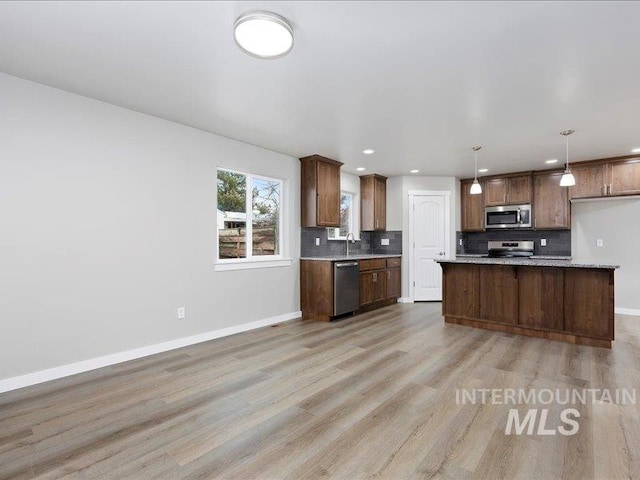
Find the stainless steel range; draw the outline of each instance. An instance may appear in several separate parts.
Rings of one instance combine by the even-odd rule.
[[[531,257],[534,252],[534,241],[488,241],[488,257]]]

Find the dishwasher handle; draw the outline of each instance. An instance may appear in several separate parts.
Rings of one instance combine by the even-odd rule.
[[[336,263],[335,266],[336,268],[349,267],[358,266],[358,262],[348,262],[346,263]]]

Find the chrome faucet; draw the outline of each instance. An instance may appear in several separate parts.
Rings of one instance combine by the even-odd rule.
[[[349,256],[349,237],[350,235],[352,239],[351,242],[355,244],[355,236],[353,233],[349,232],[350,233],[347,233],[345,241],[346,241],[346,256]]]

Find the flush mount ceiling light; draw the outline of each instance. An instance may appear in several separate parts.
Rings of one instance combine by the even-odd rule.
[[[365,167],[359,167],[355,170],[360,171],[364,171],[365,169]]]
[[[558,159],[550,159],[545,161],[546,164],[554,164],[558,162]]]
[[[565,170],[561,178],[560,182],[560,186],[567,187],[576,185],[575,178],[570,169],[569,162],[569,136],[574,133],[574,130],[568,129],[559,133],[566,137],[566,165]]]
[[[480,168],[482,169],[478,169],[478,173],[486,173],[490,170],[486,168]]]
[[[640,153],[640,148],[633,148],[631,151],[631,153]]]
[[[410,173],[419,173],[419,170],[417,169],[414,169],[410,170]]]
[[[479,146],[478,146],[471,147],[475,154],[475,173],[474,180],[471,186],[470,190],[470,194],[474,195],[478,194],[482,194],[482,187],[479,182],[477,178],[477,174],[478,170],[477,165],[478,151],[483,147]]]
[[[364,149],[362,153],[367,155],[371,155],[371,154],[375,153],[375,150],[371,149]]]
[[[293,31],[286,19],[274,13],[265,11],[254,11],[241,15],[234,24],[234,38],[236,43],[243,52],[255,57],[265,59],[274,59],[283,57],[291,51],[294,42]]]

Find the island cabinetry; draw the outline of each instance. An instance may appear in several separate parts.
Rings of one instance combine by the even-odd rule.
[[[565,304],[564,320],[566,329],[575,333],[589,336],[614,338],[614,286],[613,271],[602,270],[576,271],[565,270],[564,288]]]
[[[484,209],[484,194],[470,194],[470,190],[473,180],[462,180],[461,185],[461,230],[465,232],[482,231],[484,227],[485,210]]]
[[[563,323],[564,287],[563,289],[564,273],[563,269],[548,268],[518,267],[518,305],[519,309],[518,324],[523,326],[544,329],[563,330]]]
[[[505,323],[516,323],[518,316],[518,296],[517,291],[518,287],[517,278],[518,273],[516,267],[508,266],[496,266],[492,268],[484,268],[480,269],[479,282],[480,318]]]
[[[451,268],[443,269],[444,274],[443,289],[443,310],[448,315],[465,318],[474,319],[480,318],[480,312],[479,308],[480,304],[479,296],[480,292],[479,286],[480,280],[480,268],[476,265],[456,265],[456,268]]]
[[[343,163],[317,155],[300,158],[301,166],[301,227],[340,227],[340,169]]]
[[[386,177],[375,174],[360,176],[361,216],[361,231],[369,231],[386,230]]]
[[[571,226],[569,197],[567,188],[560,186],[561,171],[547,173],[541,173],[534,175],[534,201],[533,205],[534,219],[534,227],[538,229],[569,229]]]
[[[453,260],[440,262],[443,268],[443,313],[446,322],[511,333],[552,339],[571,343],[610,348],[614,335],[614,267],[575,266],[571,267],[493,264],[488,262],[471,263],[467,261],[457,262]]]

